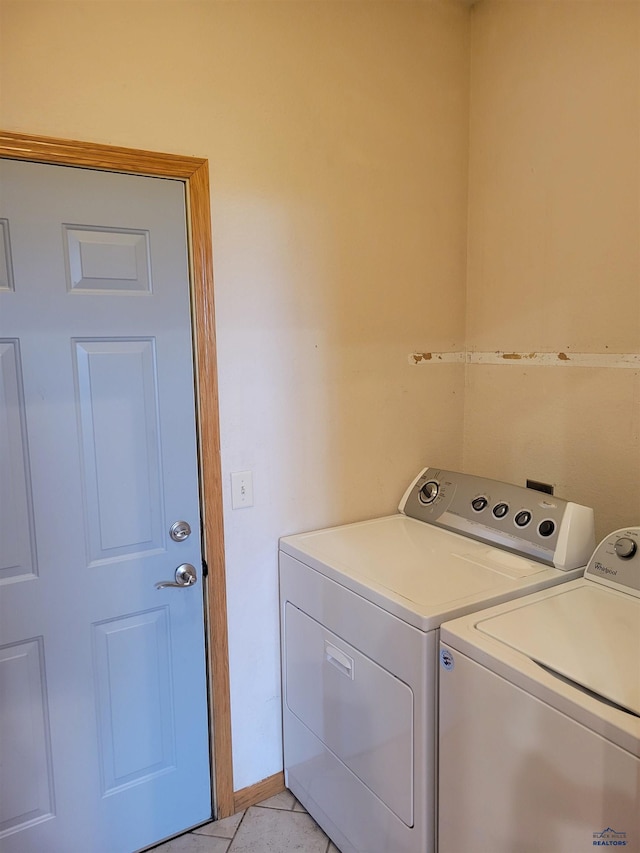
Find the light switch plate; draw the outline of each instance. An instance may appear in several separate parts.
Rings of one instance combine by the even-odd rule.
[[[236,472],[231,474],[232,509],[246,508],[253,506],[253,483],[251,471]]]

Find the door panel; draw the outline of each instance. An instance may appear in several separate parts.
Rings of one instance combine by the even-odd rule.
[[[26,440],[24,402],[22,392],[22,381],[19,371],[20,361],[19,342],[15,340],[0,341],[0,435],[3,439],[0,443],[0,580],[31,574],[36,572],[33,532],[28,452]]]
[[[155,343],[153,339],[131,340],[120,339],[108,341],[74,340],[74,361],[87,526],[88,552],[91,566],[102,560],[121,559],[147,552],[164,550],[163,537],[162,481],[160,462],[160,427],[158,415]]]
[[[96,676],[98,729],[100,745],[103,794],[108,794],[142,779],[174,770],[176,760],[173,736],[175,725],[173,714],[174,698],[172,689],[168,608],[164,607],[144,613],[112,620],[93,627],[94,663]],[[157,707],[160,712],[150,717],[148,712],[149,707]]]
[[[8,220],[0,217],[0,290],[13,290],[12,267],[10,255],[10,243],[8,225]]]
[[[0,717],[2,721],[3,746],[2,751],[3,775],[12,781],[10,785],[3,785],[0,803],[0,833],[51,816],[53,809],[52,769],[47,711],[47,691],[45,682],[42,637],[3,647],[0,651]]]
[[[75,293],[89,292],[151,292],[149,240],[149,232],[100,228],[75,228],[64,224],[64,244],[67,273],[67,289]]]
[[[202,578],[193,587],[156,589],[155,583],[172,580],[177,565],[191,562],[201,575],[200,524],[184,192],[182,182],[14,161],[0,161],[0,221],[3,225],[0,286],[0,739],[9,756],[0,762],[0,845],[3,853],[135,850],[211,818],[211,802],[204,646]],[[173,521],[188,520],[193,532],[187,540],[175,542],[167,535]]]

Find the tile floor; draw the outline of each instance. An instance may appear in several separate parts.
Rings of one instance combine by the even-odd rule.
[[[292,851],[303,851],[307,853],[341,853],[333,844],[289,791],[284,791],[231,817],[210,823],[154,848],[150,853],[288,853]]]

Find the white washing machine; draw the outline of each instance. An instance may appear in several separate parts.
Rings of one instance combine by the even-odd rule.
[[[285,783],[343,853],[426,853],[435,849],[438,658],[439,627],[442,621],[581,576],[594,545],[593,510],[527,488],[429,467],[423,470],[404,495],[398,515],[282,538],[279,557],[282,649]]]
[[[640,527],[611,533],[596,549],[582,579],[445,624],[441,627],[439,839],[439,853],[459,853],[472,850],[481,853],[574,853],[602,847],[640,851]]]

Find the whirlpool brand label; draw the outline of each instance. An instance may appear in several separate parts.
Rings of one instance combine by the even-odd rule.
[[[617,576],[617,570],[612,570],[605,566],[599,561],[595,561],[594,566],[594,570],[606,575],[613,576]]]
[[[454,667],[454,659],[452,653],[447,649],[441,649],[440,654],[440,663],[442,668],[448,671],[452,670]]]
[[[608,826],[607,828],[599,832],[594,832],[592,844],[598,847],[623,847],[627,845],[627,839],[626,832],[619,832]]]

